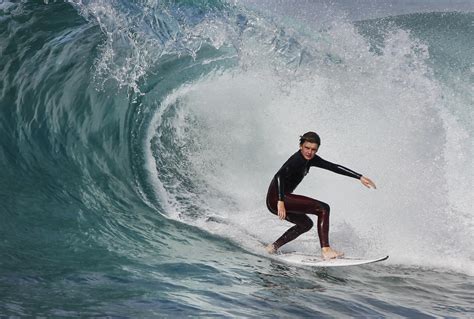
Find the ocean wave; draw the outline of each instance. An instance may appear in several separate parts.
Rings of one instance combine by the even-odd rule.
[[[155,269],[160,260],[178,260],[192,271],[212,272],[204,261],[228,248],[261,255],[261,242],[268,242],[287,228],[266,211],[264,198],[268,182],[285,159],[295,151],[300,133],[316,129],[323,137],[321,156],[373,176],[380,188],[377,192],[367,192],[347,180],[317,170],[297,190],[332,203],[332,242],[351,254],[390,253],[392,265],[433,267],[472,275],[472,145],[472,39],[472,13],[428,13],[352,22],[339,17],[313,29],[295,19],[279,20],[244,6],[223,1],[77,1],[0,3],[0,97],[1,169],[0,187],[2,216],[0,250],[1,279],[17,270],[32,274],[28,280],[40,282],[38,268],[61,278],[60,271],[90,271],[73,280],[108,285],[107,273],[161,276]],[[287,248],[314,251],[315,233],[303,236]],[[166,268],[162,285],[172,287],[172,270]],[[222,271],[221,280],[229,280]],[[208,253],[204,246],[214,247]]]

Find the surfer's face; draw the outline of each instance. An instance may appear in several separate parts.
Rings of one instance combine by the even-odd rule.
[[[300,144],[300,149],[303,156],[306,160],[311,160],[315,155],[319,147],[319,145],[318,144],[306,141],[301,145]]]

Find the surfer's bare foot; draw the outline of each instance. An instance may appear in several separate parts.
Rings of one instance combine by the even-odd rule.
[[[322,255],[323,259],[333,259],[341,257],[345,254],[344,253],[333,250],[331,247],[323,247],[322,250]]]
[[[270,244],[265,247],[265,248],[269,254],[275,254],[277,250],[275,246],[272,244]]]

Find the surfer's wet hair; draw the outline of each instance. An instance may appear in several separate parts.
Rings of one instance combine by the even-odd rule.
[[[304,144],[304,142],[316,143],[319,147],[321,144],[321,140],[318,134],[310,131],[311,132],[307,132],[301,136],[300,137],[300,146]]]

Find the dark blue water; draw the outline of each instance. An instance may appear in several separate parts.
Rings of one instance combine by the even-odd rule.
[[[186,316],[249,317],[472,317],[474,280],[472,170],[473,96],[473,15],[464,2],[457,10],[416,9],[401,2],[393,11],[380,7],[375,15],[348,16],[342,3],[320,5],[304,2],[290,10],[273,10],[267,3],[204,1],[91,1],[0,2],[0,316],[59,316],[182,317]],[[272,241],[290,226],[267,212],[264,201],[267,184],[282,162],[295,151],[300,133],[316,129],[322,137],[321,156],[350,167],[375,179],[379,190],[371,192],[349,179],[313,169],[297,191],[331,203],[331,243],[349,255],[369,256],[390,255],[389,261],[364,267],[321,269],[290,266],[266,255],[260,243]],[[316,231],[311,231],[282,249],[318,253]]]

